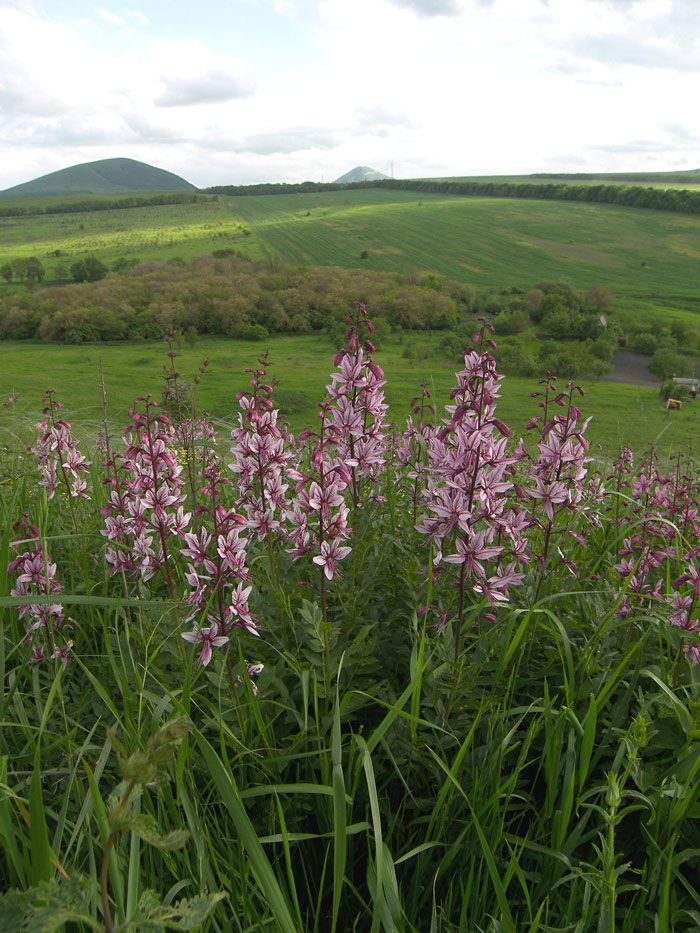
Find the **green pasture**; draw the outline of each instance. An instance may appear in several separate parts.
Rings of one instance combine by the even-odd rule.
[[[398,272],[437,273],[484,290],[514,286],[527,289],[543,279],[564,279],[582,290],[599,281],[612,290],[618,310],[632,311],[646,322],[677,317],[696,327],[700,296],[700,217],[609,205],[462,197],[358,187],[354,190],[300,194],[223,197],[196,203],[82,213],[0,219],[0,264],[19,256],[36,255],[47,268],[46,284],[55,282],[58,268],[92,253],[108,264],[120,257],[167,260],[176,256],[188,260],[219,248],[232,248],[254,259]],[[3,293],[24,288],[0,283]]]
[[[104,372],[110,432],[118,436],[128,422],[127,412],[136,397],[151,393],[157,401],[161,398],[166,345],[155,342],[139,344],[107,344],[75,346],[4,343],[3,364],[0,374],[0,401],[15,396],[19,399],[14,407],[0,407],[0,443],[16,448],[34,441],[34,425],[40,419],[41,397],[47,388],[55,388],[66,406],[67,418],[90,443],[103,426],[100,362]],[[263,344],[223,338],[203,338],[193,347],[183,346],[175,362],[184,379],[195,376],[205,356],[210,360],[209,370],[197,392],[198,407],[225,424],[234,424],[238,410],[236,395],[249,385],[245,371],[269,348],[272,374],[278,379],[277,401],[295,431],[314,421],[318,403],[324,398],[335,355],[329,342],[318,336],[272,336]],[[666,412],[654,387],[635,387],[601,380],[585,382],[586,396],[580,403],[584,416],[594,416],[587,435],[598,458],[605,459],[623,444],[640,451],[653,442],[665,458],[679,450],[697,453],[700,449],[699,403],[688,402],[680,412]],[[423,382],[430,383],[439,412],[447,400],[457,366],[443,361],[435,348],[440,336],[421,333],[392,336],[375,356],[387,375],[385,390],[394,422],[401,425],[410,412],[409,403]],[[527,421],[537,413],[536,402],[529,394],[539,389],[535,379],[506,377],[498,413],[516,435],[524,434]],[[402,356],[406,341],[413,341],[428,354],[427,358],[411,362]]]
[[[263,254],[241,218],[235,215],[226,200],[211,198],[194,203],[165,205],[99,211],[7,217],[0,217],[0,265],[15,258],[35,255],[46,268],[46,283],[55,283],[57,267],[68,265],[88,255],[93,255],[109,265],[118,257],[135,257],[142,261],[153,260],[167,260],[175,256],[188,260],[221,248],[231,247],[254,259]],[[28,206],[44,203],[50,199],[29,199]]]
[[[233,199],[235,213],[243,217],[269,247],[295,263],[316,264],[395,271],[435,272],[480,287],[514,285],[529,289],[536,280],[564,278],[585,289],[595,280],[605,283],[618,295],[635,298],[663,293],[669,300],[686,300],[700,295],[700,217],[606,205],[462,197],[363,189],[350,192],[240,197]]]

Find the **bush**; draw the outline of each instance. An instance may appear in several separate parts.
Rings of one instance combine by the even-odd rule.
[[[630,339],[630,348],[636,352],[647,354],[653,354],[658,348],[658,339],[652,334],[648,332],[639,332]]]
[[[96,257],[92,256],[85,259],[77,261],[71,265],[71,274],[75,282],[94,282],[103,279],[108,274],[109,268]]]

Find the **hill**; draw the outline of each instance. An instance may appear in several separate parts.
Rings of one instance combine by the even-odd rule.
[[[357,167],[338,178],[334,183],[339,184],[379,180],[390,177],[368,166],[357,166]]]
[[[116,158],[80,164],[45,175],[31,181],[0,191],[0,199],[86,194],[104,194],[166,191],[170,192],[197,191],[195,187],[180,176],[139,161],[126,158]]]

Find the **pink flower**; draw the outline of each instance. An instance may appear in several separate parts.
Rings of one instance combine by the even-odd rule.
[[[206,666],[210,663],[213,648],[225,645],[229,640],[228,636],[216,635],[217,627],[213,626],[202,628],[195,626],[194,630],[190,632],[182,633],[182,638],[190,643],[202,645],[199,660],[200,666]]]
[[[326,578],[332,580],[335,573],[338,571],[337,562],[345,558],[351,552],[351,548],[347,546],[341,546],[337,539],[330,542],[325,541],[321,544],[320,551],[320,555],[313,556],[313,563],[323,568]]]

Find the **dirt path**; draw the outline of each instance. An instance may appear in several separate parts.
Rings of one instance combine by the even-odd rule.
[[[652,356],[631,351],[621,350],[614,353],[614,374],[605,378],[609,381],[641,386],[659,386],[659,381],[649,373],[648,366]]]

